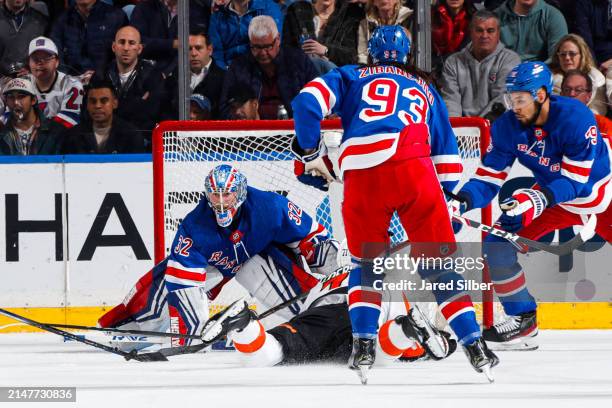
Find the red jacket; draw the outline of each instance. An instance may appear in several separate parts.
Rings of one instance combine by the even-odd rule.
[[[432,8],[432,41],[435,53],[440,56],[449,54],[458,51],[467,40],[469,22],[469,18],[464,7],[454,18],[449,13],[445,6],[441,5]]]

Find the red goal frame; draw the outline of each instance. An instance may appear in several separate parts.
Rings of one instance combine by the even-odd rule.
[[[154,258],[156,263],[160,262],[165,256],[164,211],[164,156],[163,133],[173,131],[195,131],[202,130],[211,131],[218,130],[222,131],[269,130],[294,130],[294,120],[260,120],[258,121],[164,121],[159,123],[153,131],[153,147],[152,151],[153,165]],[[490,122],[480,117],[454,117],[449,119],[452,127],[469,127],[478,128],[480,133],[479,147],[481,158],[485,154],[490,142]],[[493,323],[493,294],[491,290],[483,291],[483,326],[490,327]],[[324,120],[321,125],[322,130],[342,129],[341,120]],[[492,225],[492,213],[491,206],[482,209],[481,219],[483,224]],[[483,281],[490,282],[488,271],[485,267]]]

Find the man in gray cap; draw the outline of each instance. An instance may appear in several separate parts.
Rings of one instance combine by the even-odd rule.
[[[50,155],[59,154],[61,149],[63,126],[44,117],[36,107],[37,99],[33,84],[27,78],[15,78],[8,82],[3,89],[3,95],[9,111],[6,127],[0,130],[0,155]]]

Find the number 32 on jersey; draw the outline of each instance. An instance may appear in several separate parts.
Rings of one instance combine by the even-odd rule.
[[[428,104],[425,96],[418,88],[406,88],[402,90],[401,97],[409,100],[408,104],[400,100],[400,86],[394,79],[388,78],[377,78],[364,85],[362,92],[362,100],[372,107],[363,108],[359,113],[359,118],[365,122],[370,122],[380,120],[395,115],[406,125],[417,123],[424,123],[427,119]],[[408,110],[401,109],[397,110],[398,106],[399,101],[401,107],[408,106]]]

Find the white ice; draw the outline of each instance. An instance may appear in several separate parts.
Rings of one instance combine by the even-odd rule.
[[[490,408],[507,407],[573,407],[612,407],[612,331],[584,330],[580,331],[541,331],[539,336],[540,350],[528,352],[498,352],[502,363],[494,369],[496,382],[490,385],[483,375],[473,371],[461,349],[445,361],[398,364],[388,368],[372,369],[367,387],[360,385],[356,375],[343,366],[319,365],[249,369],[240,367],[236,352],[214,352],[172,357],[170,362],[141,363],[132,361],[126,362],[120,357],[74,342],[63,343],[62,338],[49,334],[0,334],[0,386],[77,386],[77,403],[52,403],[51,407],[190,407],[207,408],[312,407],[316,408],[365,407],[451,407],[463,408],[485,406]],[[40,403],[14,403],[16,407],[41,406]],[[11,405],[0,402],[0,407]]]

